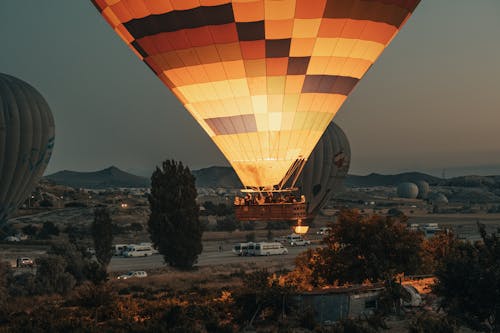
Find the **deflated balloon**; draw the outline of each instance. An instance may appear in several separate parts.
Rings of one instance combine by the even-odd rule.
[[[420,0],[153,0],[91,0],[114,30],[138,56],[178,98],[224,154],[245,186],[271,188],[282,180],[297,160],[307,159],[334,116],[349,94],[409,18]]]
[[[308,218],[314,218],[322,207],[324,206],[335,192],[342,188],[344,180],[349,170],[351,154],[349,142],[346,135],[339,126],[332,122],[330,124],[311,154],[297,182],[297,185],[308,200]]]
[[[46,101],[38,91],[26,82],[11,76],[0,73],[0,224],[6,220],[27,198],[42,175],[50,159],[54,143],[55,128],[52,114]]]

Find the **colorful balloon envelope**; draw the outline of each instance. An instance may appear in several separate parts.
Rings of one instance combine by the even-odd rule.
[[[307,159],[326,128],[349,94],[411,15],[420,0],[144,0],[92,0],[103,16],[117,33],[179,99],[212,139],[229,161],[245,186],[271,188],[280,182],[297,160]]]

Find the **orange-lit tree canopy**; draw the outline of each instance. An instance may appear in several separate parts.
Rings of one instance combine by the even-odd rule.
[[[410,16],[420,0],[140,0],[92,0],[115,31],[172,91],[200,124],[228,159],[245,186],[268,187],[279,183],[297,158],[307,158],[330,122],[348,95]]]

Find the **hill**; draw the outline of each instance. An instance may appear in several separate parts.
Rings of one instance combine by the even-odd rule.
[[[112,166],[102,170],[93,172],[80,172],[64,170],[44,177],[46,179],[60,185],[69,186],[75,188],[99,188],[122,187],[126,187],[130,188],[137,187],[149,187],[150,183],[149,179],[147,178],[134,175],[121,170],[116,167]]]
[[[218,187],[229,188],[242,188],[242,185],[238,177],[234,171],[231,167],[223,167],[215,166],[191,171],[196,178],[196,187],[207,187],[214,188]]]
[[[406,182],[414,182],[418,181],[423,180],[427,182],[432,185],[436,185],[442,181],[442,179],[427,174],[416,172],[409,172],[393,175],[385,175],[374,173],[365,176],[351,175],[347,175],[345,182],[345,186],[350,187],[362,187],[385,186],[396,186],[401,183]]]
[[[362,187],[385,186],[396,186],[403,182],[413,182],[421,180],[425,180],[431,184],[437,184],[441,182],[440,178],[434,177],[423,173],[415,172],[411,172],[394,175],[385,175],[373,173],[365,176],[351,175],[347,176],[344,184],[348,187]],[[193,171],[196,178],[196,183],[198,187],[222,187],[241,188],[242,185],[233,169],[230,167],[211,167]]]

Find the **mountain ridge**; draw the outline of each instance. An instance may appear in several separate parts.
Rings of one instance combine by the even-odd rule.
[[[387,175],[378,173],[373,173],[366,175],[348,175],[344,181],[345,187],[364,187],[387,186],[396,186],[403,182],[409,182],[426,181],[431,185],[445,185],[471,187],[483,186],[490,187],[500,184],[500,176],[475,176],[471,175],[444,179],[420,172],[405,172],[403,173]],[[81,172],[68,170],[64,170],[43,177],[58,184],[78,188],[141,187],[150,187],[150,180],[146,177],[138,176],[124,171],[115,166],[112,166],[101,170],[86,172]],[[203,187],[242,188],[242,184],[234,171],[231,167],[217,166],[212,166],[191,171],[196,179],[196,187]]]

